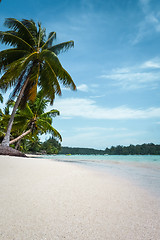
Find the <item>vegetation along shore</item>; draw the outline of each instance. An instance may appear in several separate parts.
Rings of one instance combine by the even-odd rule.
[[[32,142],[32,145],[30,141],[25,142],[25,146],[24,144],[25,149],[25,153],[42,154],[68,154],[77,155],[75,154],[84,155],[160,155],[160,145],[153,144],[153,143],[139,145],[119,146],[121,145],[115,146],[113,146],[104,150],[100,150],[91,148],[69,147],[63,147],[56,139],[52,138],[49,139],[42,143],[40,141],[38,142]]]

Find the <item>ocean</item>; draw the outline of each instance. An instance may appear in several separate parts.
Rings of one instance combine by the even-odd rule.
[[[41,155],[41,157],[57,161],[67,162],[73,164],[79,164],[82,166],[88,167],[102,172],[106,172],[115,176],[126,178],[138,186],[143,188],[150,192],[150,193],[155,195],[156,197],[160,197],[160,155]]]

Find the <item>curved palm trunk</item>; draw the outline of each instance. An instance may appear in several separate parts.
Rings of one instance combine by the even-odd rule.
[[[15,114],[21,100],[25,89],[29,80],[29,77],[28,77],[23,86],[17,99],[12,112],[8,125],[7,131],[5,136],[2,142],[2,146],[9,146],[10,142],[9,143],[10,139],[10,134],[12,127],[14,119]]]
[[[33,129],[30,129],[28,130],[16,138],[10,141],[9,144],[12,144],[18,141],[19,140],[20,140],[25,136],[29,134],[32,130]]]
[[[18,140],[16,144],[15,148],[17,151],[20,144],[21,140],[22,139]]]
[[[15,148],[17,151],[20,144],[21,140],[22,139],[19,139],[16,144],[15,147]],[[23,133],[25,132],[24,130]]]

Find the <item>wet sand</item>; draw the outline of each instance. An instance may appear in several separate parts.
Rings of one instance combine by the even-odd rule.
[[[55,162],[47,159],[33,158],[24,158],[4,156],[0,156],[0,240],[59,240],[63,239],[72,240],[138,240],[159,240],[160,232],[159,224],[160,220],[160,208],[159,199],[151,195],[145,190],[136,186],[126,179],[116,176],[69,163],[61,162]]]

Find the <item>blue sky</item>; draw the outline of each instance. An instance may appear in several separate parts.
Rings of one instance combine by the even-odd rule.
[[[14,17],[20,19],[24,18],[39,21],[46,27],[48,33],[55,30],[57,34],[57,42],[61,42],[71,40],[75,40],[75,47],[67,52],[59,55],[60,60],[65,69],[70,73],[77,86],[76,92],[63,88],[63,93],[61,97],[57,97],[52,107],[49,106],[48,109],[55,108],[59,110],[62,115],[54,119],[54,127],[62,134],[63,140],[62,145],[74,147],[92,147],[100,149],[104,149],[113,145],[123,145],[149,143],[152,142],[156,144],[160,144],[160,36],[160,1],[156,0],[72,0],[54,0],[38,1],[2,0],[0,7],[0,29],[4,30],[3,24],[5,17]],[[4,49],[4,46],[0,45],[0,50]],[[48,138],[44,135],[43,140]]]

